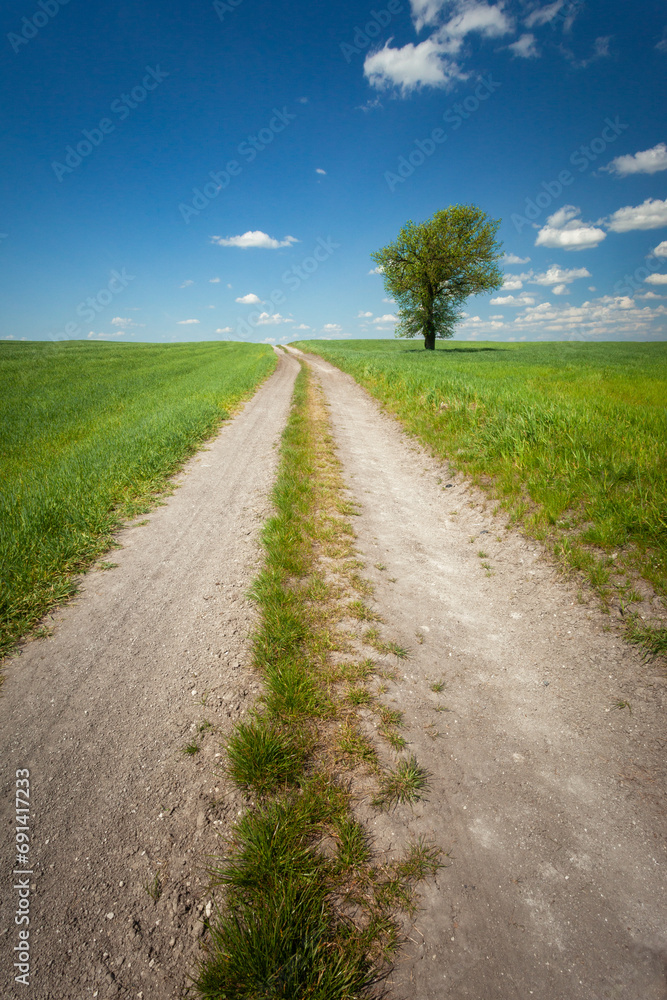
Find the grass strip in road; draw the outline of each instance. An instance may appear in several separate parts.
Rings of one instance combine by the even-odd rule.
[[[435,352],[426,352],[417,341],[299,342],[300,348],[317,354],[346,371],[392,412],[437,458],[447,460],[452,471],[465,473],[510,513],[510,524],[520,524],[527,532],[547,545],[561,566],[581,572],[606,608],[614,602],[629,612],[628,635],[638,636],[636,617],[644,620],[645,648],[660,649],[667,643],[665,622],[649,620],[658,613],[653,597],[661,598],[665,619],[667,588],[667,345],[660,343],[441,343]]]
[[[378,775],[382,770],[369,741],[356,738],[355,706],[346,696],[377,668],[370,662],[334,663],[355,641],[346,630],[351,590],[364,591],[347,514],[351,505],[342,497],[340,474],[321,398],[303,367],[296,383],[291,414],[283,436],[278,476],[273,495],[275,513],[262,532],[267,561],[252,590],[261,615],[254,637],[254,664],[264,677],[264,696],[248,719],[236,725],[227,742],[227,774],[250,796],[251,807],[232,831],[226,856],[212,865],[213,883],[222,900],[210,924],[206,955],[193,986],[197,995],[208,1000],[272,998],[288,1000],[346,1000],[379,995],[380,983],[399,941],[396,911],[415,911],[414,885],[440,867],[440,849],[422,842],[412,843],[402,857],[392,863],[376,864],[366,830],[353,818],[351,781],[340,778],[341,742],[347,742],[351,764]],[[409,783],[408,793],[401,786],[396,802],[419,791]],[[395,791],[386,783],[383,806]]]
[[[0,409],[2,441],[0,504],[0,564],[3,568],[0,589],[0,657],[49,610],[75,592],[74,575],[83,572],[113,544],[113,534],[125,519],[147,510],[168,486],[168,479],[275,367],[275,354],[269,346],[234,343],[159,344],[114,344],[76,342],[0,344],[0,372],[3,388]]]

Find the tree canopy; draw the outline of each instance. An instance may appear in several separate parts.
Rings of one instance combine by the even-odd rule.
[[[437,212],[431,219],[418,224],[408,220],[394,241],[371,255],[383,274],[386,290],[399,304],[399,322],[395,336],[404,337],[424,336],[426,349],[435,349],[435,337],[446,338],[453,335],[456,322],[460,319],[460,307],[469,296],[495,290],[502,284],[503,276],[498,266],[502,246],[495,238],[501,220],[490,220],[481,209],[473,205],[454,205]]]

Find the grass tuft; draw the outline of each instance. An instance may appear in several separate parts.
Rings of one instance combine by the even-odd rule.
[[[427,789],[429,775],[427,771],[419,766],[415,757],[412,756],[406,760],[400,761],[395,770],[382,777],[378,794],[374,803],[381,807],[388,807],[396,803],[413,802],[423,797],[421,793]]]
[[[346,723],[341,728],[338,738],[338,759],[351,761],[369,766],[373,771],[378,769],[378,760],[377,751],[369,739],[362,734],[352,724]]]
[[[653,657],[667,655],[667,627],[658,623],[646,622],[638,614],[631,614],[626,621],[625,630],[625,637],[631,643],[643,647],[647,657]]]
[[[381,616],[371,609],[360,600],[354,600],[348,604],[348,609],[352,617],[360,621],[378,622],[382,621]]]
[[[275,723],[261,717],[248,723],[238,723],[227,743],[228,773],[239,786],[253,789],[259,796],[297,781],[303,769],[306,752],[304,741],[292,732],[283,730]]]

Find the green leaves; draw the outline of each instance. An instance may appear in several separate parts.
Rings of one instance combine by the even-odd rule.
[[[403,337],[425,336],[425,346],[433,348],[436,337],[451,337],[459,317],[459,308],[469,296],[496,289],[502,284],[503,276],[497,265],[502,245],[494,240],[501,220],[490,220],[483,211],[474,205],[455,205],[439,211],[429,220],[420,224],[408,221],[393,242],[372,254],[372,258],[383,270],[386,291],[400,304],[400,323],[395,335]]]

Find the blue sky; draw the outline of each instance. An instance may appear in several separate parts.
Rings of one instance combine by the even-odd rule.
[[[407,220],[422,221],[451,203],[473,203],[501,222],[507,278],[503,290],[469,300],[458,339],[665,339],[667,331],[667,156],[664,97],[667,56],[667,6],[663,0],[644,0],[640,7],[620,0],[505,0],[430,0],[276,4],[265,0],[112,2],[101,6],[73,0],[5,0],[1,17],[3,116],[0,269],[3,286],[2,338],[143,341],[226,339],[281,342],[313,337],[392,337],[396,312],[368,255],[392,239]]]

